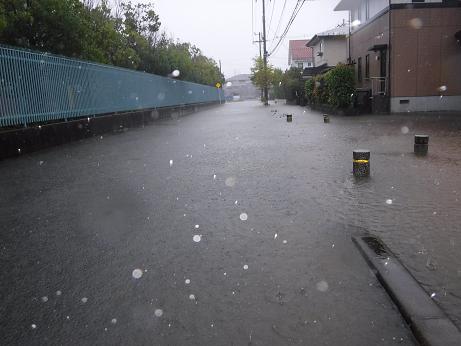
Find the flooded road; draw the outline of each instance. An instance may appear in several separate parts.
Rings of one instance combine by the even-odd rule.
[[[118,134],[98,137],[0,162],[1,272],[0,276],[2,344],[96,344],[283,345],[287,344],[344,345],[415,345],[414,339],[398,312],[351,241],[351,234],[367,232],[380,236],[459,326],[461,315],[461,274],[459,213],[461,121],[451,116],[423,115],[342,117],[331,116],[331,123],[324,125],[322,115],[299,107],[278,104],[265,108],[257,102],[239,102]],[[352,175],[352,149],[363,148],[371,150],[371,178],[356,181]],[[430,134],[429,156],[422,158],[413,157],[413,133]],[[292,124],[278,115],[292,112]]]

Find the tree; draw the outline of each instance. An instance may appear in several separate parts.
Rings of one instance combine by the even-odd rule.
[[[274,68],[269,64],[264,68],[264,63],[262,58],[258,57],[254,59],[254,64],[251,70],[252,74],[250,78],[254,85],[261,89],[267,88],[265,87],[270,88],[273,81],[274,75]],[[264,103],[268,100],[264,100],[262,96],[262,102]]]
[[[282,84],[283,80],[284,72],[279,68],[275,68],[274,70],[272,82],[272,87],[271,92],[273,97],[278,99],[282,99],[286,97],[285,96]]]
[[[224,80],[215,61],[203,55],[200,49],[189,43],[180,42],[166,37],[165,33],[160,31],[161,25],[160,19],[152,4],[132,4],[130,0],[126,3],[120,0],[0,0],[0,42],[5,44],[108,64],[167,76],[174,70],[180,70],[180,79],[204,84],[213,85]],[[110,2],[116,4],[113,11],[110,6]]]

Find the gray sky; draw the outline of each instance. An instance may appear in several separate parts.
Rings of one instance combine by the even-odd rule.
[[[205,55],[212,57],[217,61],[221,60],[223,72],[227,78],[240,73],[249,73],[253,57],[259,55],[258,43],[253,44],[252,39],[257,40],[257,36],[252,36],[252,31],[257,33],[262,30],[262,0],[253,1],[253,19],[252,15],[252,0],[137,0],[133,2],[153,2],[162,23],[162,28],[169,34],[181,40],[190,42],[201,48]],[[334,12],[333,9],[340,0],[317,0],[306,2],[296,18],[286,38],[275,53],[269,59],[270,63],[283,69],[287,68],[288,52],[288,39],[310,38],[317,33],[334,27],[347,17],[347,12]],[[266,0],[266,28],[268,29],[272,14],[272,22],[267,34],[269,51],[274,43],[273,39],[275,30],[279,22],[285,0]],[[286,0],[286,7],[279,27],[278,36],[283,32],[297,0]]]

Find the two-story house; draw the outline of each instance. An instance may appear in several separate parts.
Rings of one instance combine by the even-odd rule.
[[[345,63],[347,59],[347,44],[346,39],[348,32],[348,28],[346,24],[342,24],[332,29],[318,33],[310,40],[306,44],[306,46],[312,48],[314,59],[313,67],[304,70],[303,76],[307,77],[324,72],[340,63]]]
[[[360,89],[370,90],[373,99],[372,108],[376,111],[404,112],[415,111],[461,110],[461,2],[457,0],[340,0],[334,11],[349,11],[350,35],[347,49],[349,61],[354,64],[357,82]]]
[[[313,59],[312,50],[310,47],[306,47],[307,40],[289,40],[289,46],[288,63],[289,67],[302,69],[307,68],[313,66]]]

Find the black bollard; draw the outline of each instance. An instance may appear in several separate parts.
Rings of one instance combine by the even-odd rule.
[[[287,122],[292,122],[292,114],[286,114]]]
[[[327,114],[325,114],[323,115],[324,121],[324,123],[329,123],[330,121],[330,120]]]
[[[371,151],[367,150],[358,149],[353,151],[353,173],[355,177],[366,177],[370,175],[370,152]]]
[[[427,135],[415,135],[414,149],[414,153],[417,155],[423,156],[427,154],[428,152],[428,148],[429,136]]]

